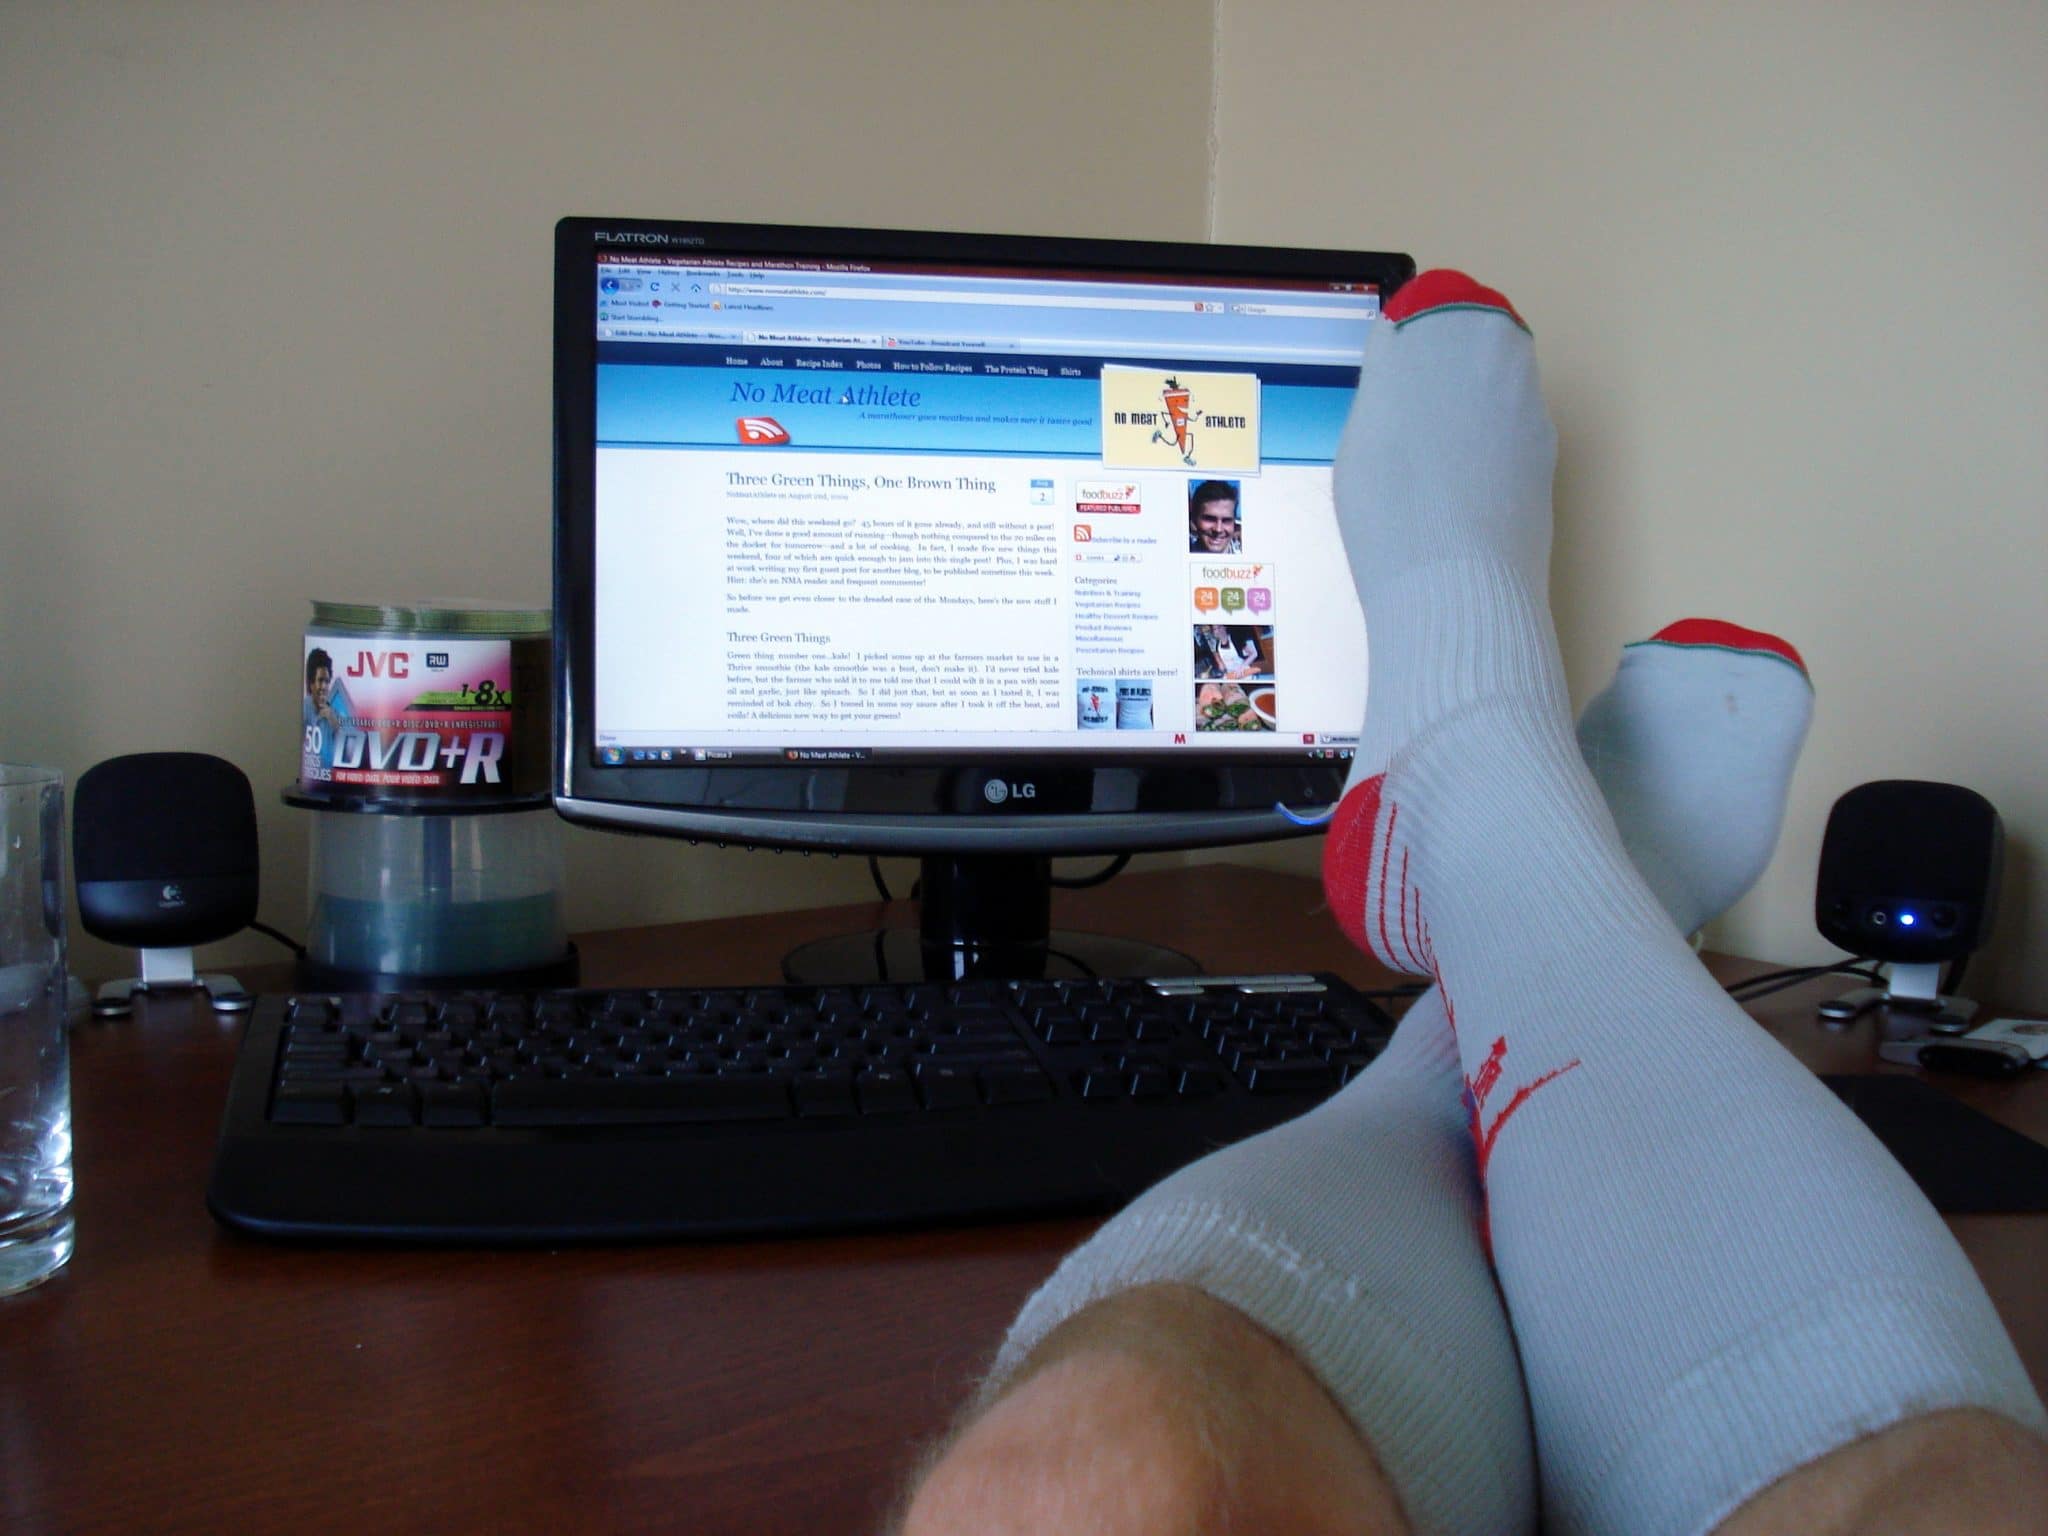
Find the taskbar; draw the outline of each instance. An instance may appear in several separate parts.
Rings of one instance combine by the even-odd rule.
[[[1221,733],[1195,732],[1164,742],[1141,744],[1108,741],[1056,748],[885,748],[837,746],[733,747],[609,745],[594,749],[595,766],[645,768],[733,765],[925,764],[970,752],[976,755],[1061,756],[1077,752],[1124,757],[1182,757],[1190,748],[1215,747],[1237,754],[1294,755],[1313,761],[1350,761],[1355,752],[1355,737],[1332,738],[1303,733],[1300,744],[1219,739]]]

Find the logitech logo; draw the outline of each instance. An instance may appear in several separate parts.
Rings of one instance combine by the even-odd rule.
[[[984,797],[990,805],[1002,805],[1013,797],[1022,800],[1036,799],[1036,784],[1030,781],[1013,785],[999,778],[990,778],[983,787]]]
[[[162,888],[160,901],[160,905],[164,907],[179,907],[186,903],[180,886],[174,883],[169,883]]]

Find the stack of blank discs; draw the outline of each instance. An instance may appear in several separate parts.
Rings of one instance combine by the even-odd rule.
[[[412,986],[539,984],[573,979],[574,960],[562,914],[559,830],[547,784],[550,719],[550,617],[547,611],[463,601],[394,605],[315,602],[302,651],[300,773],[285,802],[314,812],[310,884],[312,910],[304,981],[314,987],[387,991]]]

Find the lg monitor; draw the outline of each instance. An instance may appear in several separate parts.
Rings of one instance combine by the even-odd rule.
[[[1414,264],[1401,254],[921,232],[572,218],[557,226],[555,344],[555,805],[574,822],[755,846],[922,857],[922,947],[896,966],[943,976],[1155,966],[1134,952],[1091,958],[1046,931],[1051,857],[1226,845],[1297,835],[1340,794],[1365,707],[1366,635],[1333,515],[1331,473],[1367,330]]]

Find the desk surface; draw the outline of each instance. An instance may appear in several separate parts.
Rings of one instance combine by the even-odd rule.
[[[942,1424],[1022,1299],[1093,1223],[1073,1220],[846,1238],[541,1251],[418,1251],[275,1246],[224,1232],[206,1214],[202,1195],[239,1029],[187,1004],[155,1003],[127,1022],[81,1026],[73,1041],[79,1247],[67,1270],[37,1290],[0,1302],[0,1528],[19,1536],[45,1532],[205,1532],[687,1530],[696,1536],[872,1530],[918,1440]],[[1175,942],[1218,970],[1333,969],[1368,987],[1387,979],[1339,938],[1312,881],[1237,866],[1125,876],[1106,888],[1059,895],[1056,923]],[[792,944],[881,920],[873,904],[597,935],[581,942],[587,981],[611,985],[767,983]],[[1951,1218],[2045,1393],[2048,1386],[2048,1216]],[[1760,1003],[1758,1017],[1819,1072],[1870,1070],[1871,1024],[1831,1033],[1813,1022],[1812,1001],[1840,988],[1817,984]],[[2048,1141],[2048,1082],[1943,1084],[1993,1117]]]

